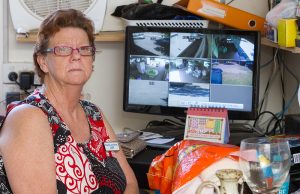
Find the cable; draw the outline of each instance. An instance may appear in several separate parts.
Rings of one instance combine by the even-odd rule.
[[[276,56],[278,52],[278,49],[276,49],[274,56],[268,61],[264,64],[260,66],[260,69],[262,69],[266,67],[272,63],[273,61],[274,66],[272,74],[270,74],[269,79],[268,79],[264,94],[260,102],[259,103],[259,108],[258,113],[260,113],[262,111],[264,102],[269,92],[269,90],[271,83],[271,79],[272,81],[274,76],[275,78],[276,70]]]
[[[265,94],[264,94],[262,99],[259,103],[259,107],[260,107],[258,111],[259,114],[262,110],[262,106],[263,108],[262,104],[264,103],[264,100],[266,97],[268,89],[269,91],[270,83],[268,82],[265,90]],[[270,65],[274,61],[274,57],[273,56],[270,60],[265,63],[259,66],[261,67],[258,68],[262,69]],[[255,131],[257,132],[258,131],[254,130],[252,125],[247,122],[243,124],[248,125],[250,125],[247,127],[253,131],[251,132]],[[258,132],[259,134],[261,133],[259,132]],[[270,77],[269,80],[271,79]]]
[[[267,128],[267,133],[269,133],[269,131],[275,131],[278,127],[280,122],[280,133],[283,133],[282,127],[283,125],[284,116],[287,111],[290,107],[293,101],[297,96],[299,83],[299,80],[295,74],[289,69],[285,63],[285,60],[284,60],[282,55],[281,52],[278,52],[275,56],[278,62],[278,64],[283,64],[281,65],[285,68],[284,69],[280,68],[280,66],[278,66],[279,68],[281,85],[282,89],[282,100],[283,98],[282,106],[282,110],[279,112],[275,113],[275,114],[279,120],[277,120],[273,128],[273,129],[270,130],[271,123],[274,122],[274,119],[269,119],[265,122],[262,124],[268,123]],[[284,81],[284,70],[292,76],[296,82],[296,87],[295,91],[292,96],[289,100],[286,100],[285,94]],[[265,92],[263,100],[267,97],[266,92]],[[260,112],[262,109],[263,103],[261,103]],[[271,86],[267,84],[267,88]],[[274,62],[276,62],[275,59]]]
[[[261,112],[265,104],[266,107],[265,100],[268,95],[270,90],[270,86],[272,82],[276,76],[277,68],[277,64],[276,60],[279,48],[278,50],[278,47],[275,51],[274,55],[272,61],[273,59],[273,65],[274,65],[272,73],[271,73],[267,82],[267,83],[264,94],[260,103],[259,108],[260,106],[258,113],[262,113]]]
[[[279,62],[281,62],[282,63],[285,70],[292,75],[293,79],[294,78],[296,82],[296,88],[294,93],[291,98],[287,101],[287,100],[285,100],[285,95],[283,95],[284,101],[285,101],[287,102],[285,103],[284,104],[284,105],[281,111],[275,114],[279,117],[281,117],[281,122],[283,122],[283,119],[285,114],[290,107],[292,103],[297,96],[297,95],[299,88],[298,89],[299,84],[299,80],[295,74],[289,69],[285,63],[285,62],[282,55],[280,54],[282,53],[279,53],[278,58]],[[284,91],[283,93],[285,93]]]
[[[271,1],[273,0],[268,0],[268,10],[271,10]]]
[[[34,86],[35,88],[41,85],[39,84],[35,84],[33,83],[34,75],[32,72],[21,72],[20,74],[21,76],[20,81],[21,83],[20,83],[16,80],[18,80],[18,74],[15,72],[13,71],[8,74],[8,79],[18,85],[21,90],[22,90],[28,95],[31,93],[27,91],[29,90],[24,89],[24,85],[26,85],[26,87],[31,88],[31,86]],[[21,85],[23,79],[23,83],[24,81],[26,82]],[[27,78],[25,79],[24,78]]]
[[[281,132],[283,131],[282,128],[281,123],[280,125],[280,121],[276,115],[270,111],[264,111],[260,113],[255,120],[253,126],[255,128],[258,121],[262,115],[266,114],[270,114],[274,117],[272,118],[277,120],[275,121],[278,122],[278,125]],[[268,136],[267,135],[273,131],[275,131],[274,127],[269,133],[268,129],[268,127],[264,134],[264,135]]]
[[[280,74],[281,78],[282,79],[283,75],[282,75],[280,66],[277,64],[279,64],[279,60],[278,55],[279,55],[279,51],[278,47],[275,51],[273,59],[273,63],[274,65],[273,70],[268,80],[266,87],[265,92],[261,101],[260,104],[258,113],[261,113],[263,109],[265,109],[267,106],[267,102],[269,102],[264,100],[268,97],[270,91],[271,85],[272,84],[274,83],[274,80],[277,76],[277,74]],[[267,123],[268,123],[268,127],[270,127],[272,122],[272,120],[268,119],[264,122],[259,124],[260,125],[264,125]],[[280,121],[281,123],[282,121],[283,115],[279,115],[278,113],[274,114],[279,117]],[[283,79],[282,81],[281,79],[282,84],[283,86]],[[276,129],[272,129],[271,131],[275,130]],[[282,127],[281,130],[280,132],[282,132]],[[259,120],[262,121],[262,119]],[[269,128],[266,129],[269,130]],[[276,125],[275,127],[277,128]],[[284,93],[283,91],[282,93]]]
[[[292,101],[293,101],[296,96],[298,91],[299,81],[298,79],[292,71],[287,67],[286,66],[280,52],[279,53],[279,49],[276,49],[273,58],[266,63],[260,66],[261,69],[267,67],[273,60],[273,66],[274,64],[273,70],[268,79],[266,87],[261,101],[259,107],[259,115],[255,120],[252,129],[259,133],[258,129],[257,131],[258,122],[261,121],[261,117],[266,113],[272,114],[273,118],[267,119],[263,124],[262,122],[263,125],[267,124],[267,126],[264,135],[268,135],[272,133],[276,135],[276,129],[279,129],[279,133],[283,133],[283,123],[284,114],[290,106]],[[282,111],[278,113],[273,113],[269,111],[265,111],[261,112],[266,105],[265,100],[269,94],[271,86],[278,73],[279,73],[280,77],[280,82],[282,90]],[[292,98],[288,101],[287,101],[285,97],[284,76],[284,72],[280,65],[278,64],[282,64],[297,82],[296,89],[294,94]]]
[[[262,69],[266,67],[272,63],[274,59],[273,58],[271,59],[267,62],[264,64],[260,65],[260,69]]]
[[[282,108],[280,109],[284,110],[285,109],[286,101],[285,95],[284,78],[284,71],[282,67],[283,66],[285,65],[278,65],[278,67],[280,74],[280,84],[282,92],[281,94],[282,98]],[[275,114],[279,119],[282,127],[283,124],[282,122],[284,117],[284,112],[282,111],[280,112]],[[279,52],[276,58],[277,58],[278,64],[282,64],[280,60],[280,53],[282,52]],[[276,130],[278,123],[277,121],[274,126],[273,130]],[[271,122],[271,120],[269,124],[268,126],[270,126]],[[278,132],[283,133],[282,129],[281,131]]]
[[[19,82],[15,81],[15,82],[20,88],[22,90],[28,95],[31,95],[29,94],[31,93],[26,90],[21,88],[21,86]]]
[[[236,0],[232,0],[225,5],[228,5],[230,4],[234,1]]]
[[[266,134],[271,134],[272,131],[274,136],[276,134],[276,130],[279,126],[280,122],[281,124],[282,119],[277,118],[277,120],[274,116],[269,122],[266,128]],[[272,129],[270,130],[269,130],[271,126],[271,125],[274,120],[276,120],[276,121]],[[281,126],[279,129],[279,134],[282,134],[283,132],[283,130]]]
[[[285,94],[284,79],[284,72],[282,68],[280,68],[281,76],[280,76],[282,92],[282,109],[283,111],[286,104]],[[281,114],[281,119],[283,119],[284,115],[285,114]],[[279,57],[278,60],[279,62]]]
[[[281,55],[279,55],[279,59],[285,68],[288,73],[290,73],[295,80],[296,82],[296,88],[294,93],[289,101],[288,100],[284,108],[285,109],[283,109],[281,114],[285,115],[283,114],[288,110],[291,105],[293,101],[297,96],[299,88],[299,83],[300,83],[298,78],[288,67],[285,63]]]

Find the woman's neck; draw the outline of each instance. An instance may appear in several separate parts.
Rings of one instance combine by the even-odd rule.
[[[52,87],[48,85],[44,84],[43,87],[42,92],[54,107],[58,110],[64,110],[65,113],[65,111],[72,112],[78,108],[78,103],[81,97],[81,90],[80,90],[73,88],[64,88]]]

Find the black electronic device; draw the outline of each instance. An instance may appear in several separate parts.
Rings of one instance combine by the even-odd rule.
[[[300,114],[287,114],[289,115],[285,115],[285,134],[299,134],[300,136]]]
[[[127,112],[145,113],[152,114],[185,117],[187,108],[192,106],[197,107],[224,107],[228,109],[229,119],[246,120],[255,119],[257,115],[259,84],[260,35],[257,31],[215,29],[197,28],[182,28],[135,26],[126,26],[125,54],[125,67],[123,109]]]

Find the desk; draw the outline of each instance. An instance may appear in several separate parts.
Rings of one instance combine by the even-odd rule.
[[[133,159],[128,159],[128,161],[136,176],[138,181],[139,187],[139,188],[144,189],[149,189],[149,187],[147,177],[147,173],[150,165],[152,161],[155,157],[164,153],[167,151],[167,148],[155,148],[147,146],[147,148],[141,152],[136,155]],[[242,137],[254,136],[253,135],[252,133],[236,133],[233,135],[232,133],[230,143],[238,145]]]
[[[147,173],[150,165],[153,159],[157,156],[162,154],[166,152],[167,149],[149,147],[149,145],[146,149],[139,153],[132,159],[128,159],[128,161],[136,176],[138,181],[139,187],[141,189],[149,189],[149,187],[147,177]],[[291,174],[290,192],[294,192],[300,188],[300,181],[299,183],[300,176],[300,172],[296,173],[298,174]],[[248,136],[253,136],[253,134],[245,133],[247,134],[239,133],[232,133],[230,141],[231,144],[239,144],[241,138],[244,138]],[[251,193],[250,190],[249,193]],[[247,193],[246,191],[244,192]]]
[[[149,189],[149,187],[147,177],[147,173],[150,165],[153,159],[157,156],[163,154],[166,150],[167,149],[162,149],[147,147],[146,149],[139,153],[132,159],[128,159],[128,161],[135,174],[136,178],[137,176],[138,184],[140,189]]]
[[[153,159],[158,155],[163,154],[166,150],[148,147],[146,149],[141,152],[132,159],[128,159],[129,163],[133,170],[137,178],[138,184],[140,189],[144,189],[148,190],[149,188],[147,177],[147,173],[150,165]],[[300,188],[300,186],[298,180],[296,184],[296,181],[290,183],[290,192],[288,193],[294,192]],[[244,194],[251,194],[251,192],[247,185],[246,185],[244,189]]]

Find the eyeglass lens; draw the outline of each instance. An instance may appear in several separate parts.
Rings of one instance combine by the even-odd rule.
[[[90,46],[85,46],[77,48],[74,48],[66,46],[57,46],[53,48],[53,50],[54,54],[62,56],[66,56],[70,55],[75,51],[73,50],[77,50],[78,51],[80,55],[85,56],[91,56],[95,54],[95,51],[94,47]]]

